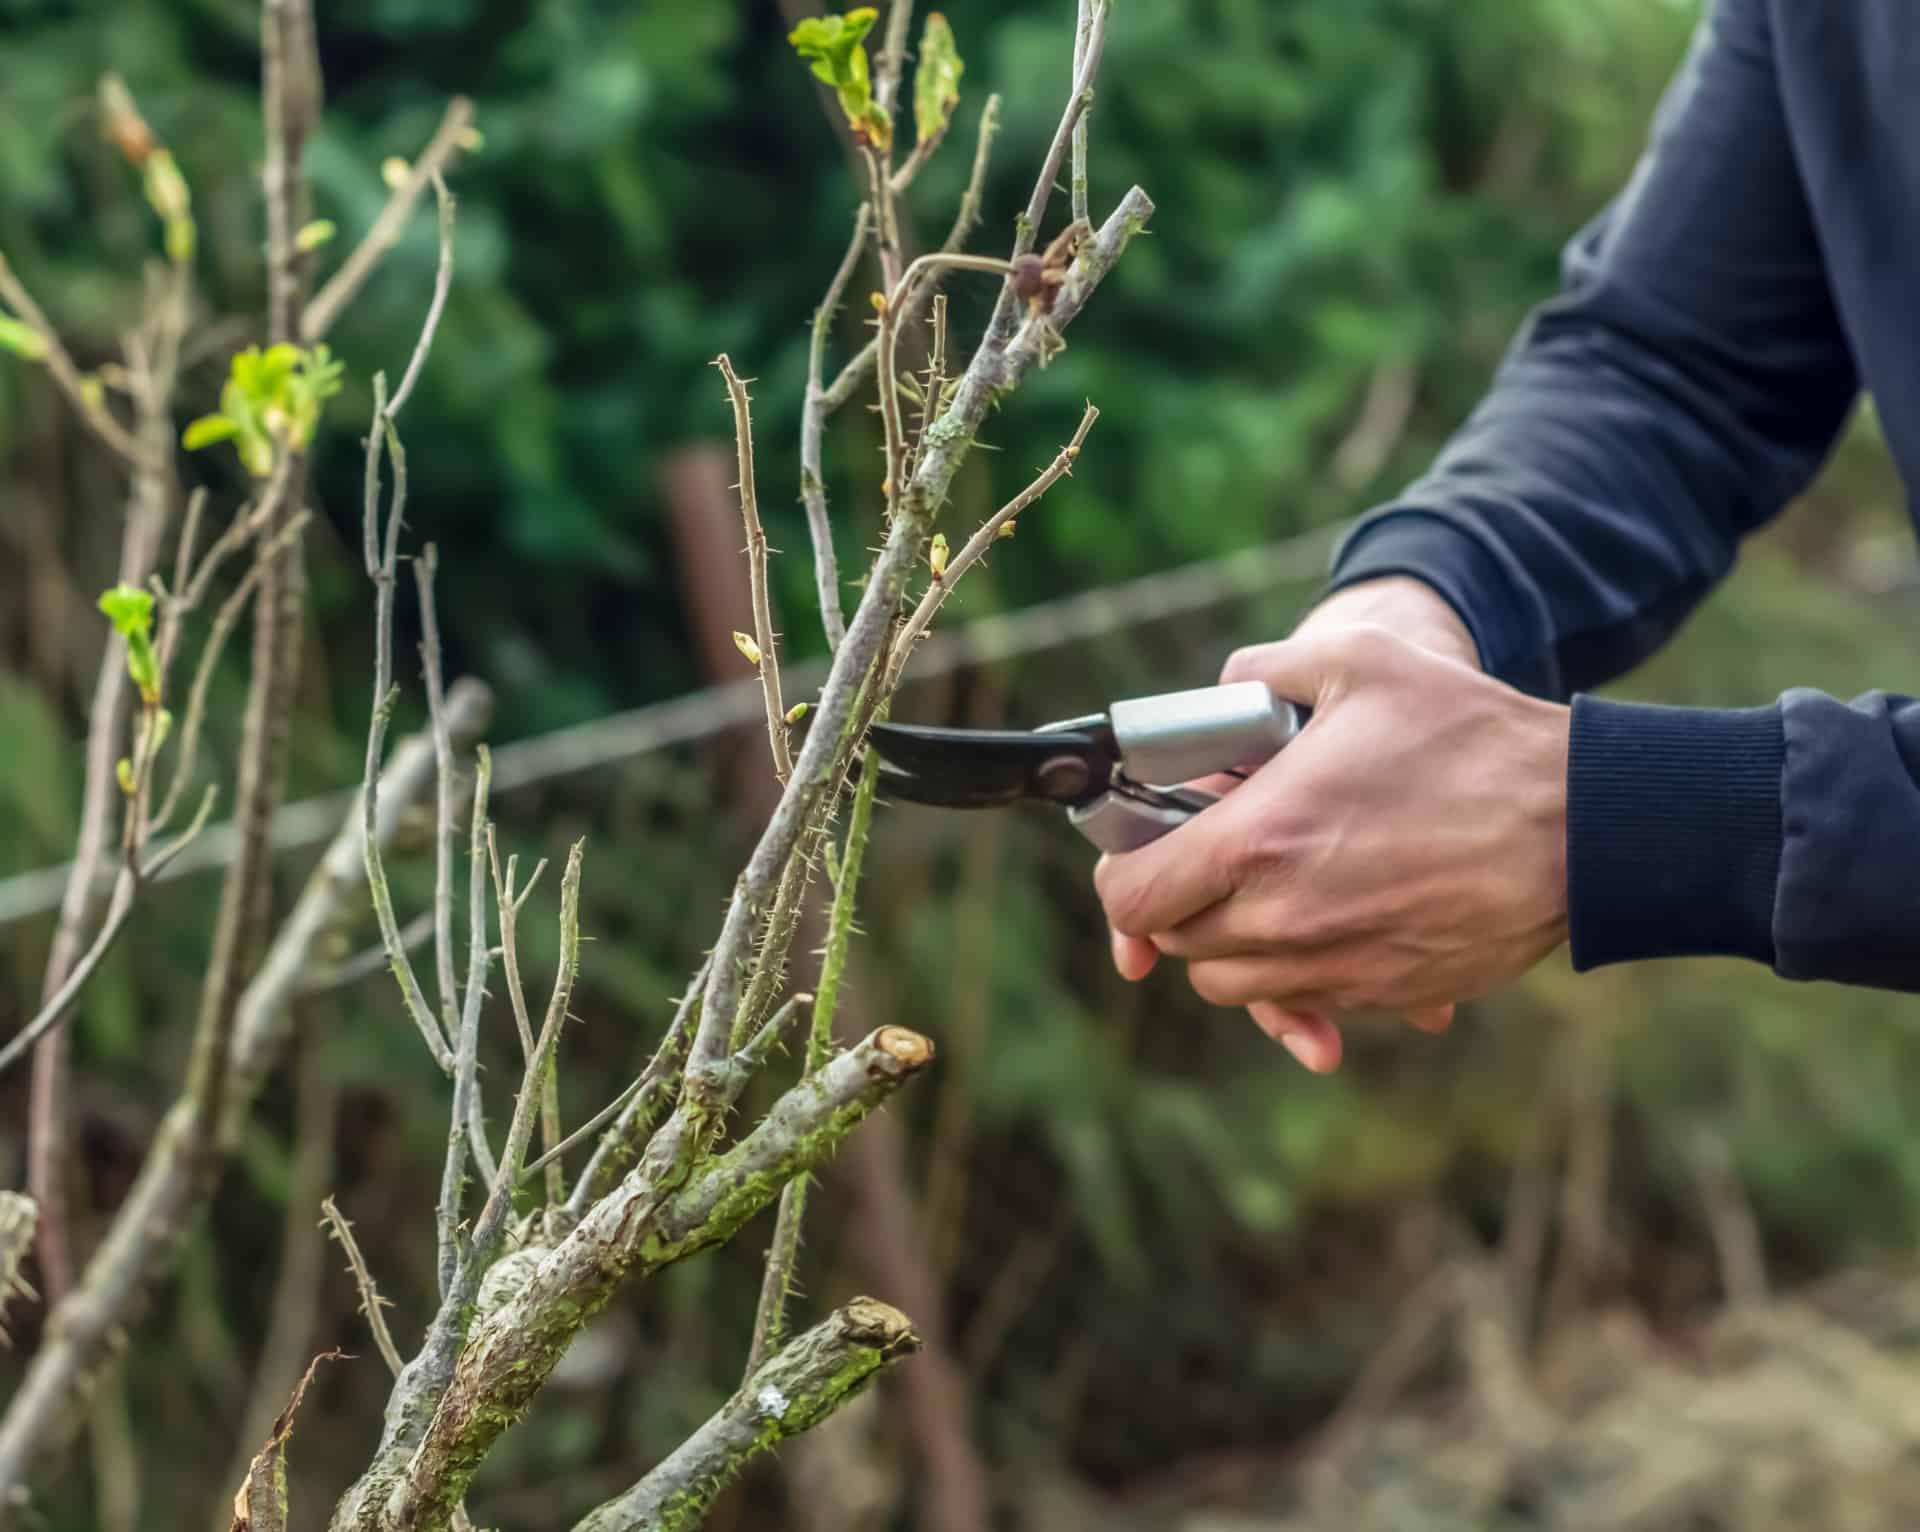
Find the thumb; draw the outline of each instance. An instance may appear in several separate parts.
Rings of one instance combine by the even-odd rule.
[[[1318,706],[1326,692],[1348,670],[1350,631],[1333,634],[1304,636],[1241,648],[1230,654],[1219,676],[1222,684],[1259,681],[1280,698],[1308,706]]]

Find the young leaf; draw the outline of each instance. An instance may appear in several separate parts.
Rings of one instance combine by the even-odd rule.
[[[182,437],[182,447],[188,451],[194,451],[233,438],[241,431],[238,422],[223,414],[216,413],[197,418],[186,427]]]
[[[762,652],[754,638],[746,633],[736,630],[732,635],[735,646],[751,665],[759,666],[763,660]]]
[[[40,362],[46,357],[48,347],[40,333],[24,323],[0,312],[0,350],[9,351],[29,362]]]
[[[310,252],[330,242],[337,235],[337,226],[331,220],[318,219],[308,223],[298,231],[294,241],[296,250],[302,253]]]
[[[98,608],[108,619],[118,633],[127,638],[150,634],[155,597],[151,592],[123,583],[104,592],[98,599]]]
[[[875,8],[865,7],[843,14],[802,19],[789,35],[788,41],[802,58],[809,60],[814,75],[835,89],[841,108],[857,138],[884,152],[891,147],[892,123],[889,114],[872,98],[868,60],[862,41],[878,16]]]
[[[153,593],[123,583],[103,592],[97,606],[126,641],[128,671],[144,702],[151,704],[159,701],[159,666],[151,641],[154,600]]]
[[[965,64],[958,54],[952,29],[943,14],[936,11],[928,14],[923,32],[916,71],[914,93],[915,124],[918,140],[923,143],[935,142],[945,134],[960,99],[958,86]]]

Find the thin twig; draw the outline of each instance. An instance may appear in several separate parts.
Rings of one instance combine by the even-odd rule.
[[[1088,106],[1079,116],[1073,127],[1071,155],[1071,217],[1077,221],[1086,221],[1089,217],[1088,205],[1089,191],[1087,162]],[[1077,85],[1082,73],[1091,31],[1093,0],[1077,0],[1077,18],[1071,77]]]
[[[456,1033],[450,1122],[437,1214],[439,1289],[443,1297],[451,1288],[456,1268],[465,1255],[460,1209],[468,1148],[478,1113],[478,1032],[489,950],[485,911],[486,863],[481,851],[488,828],[487,803],[492,761],[483,745],[477,753],[471,816],[469,886],[470,937],[467,985]],[[423,602],[431,604],[430,588],[423,582]]]
[[[891,668],[882,692],[892,691],[910,655],[958,580],[987,553],[1005,526],[1036,501],[1061,477],[1070,473],[1084,441],[1100,411],[1089,403],[1071,440],[1036,479],[983,523],[958,553],[951,558],[942,577],[933,579],[895,642]]]
[[[122,934],[133,912],[136,894],[147,879],[165,867],[200,833],[209,818],[216,794],[209,788],[195,817],[178,838],[138,870],[124,866],[105,917],[89,948],[72,966],[64,983],[42,1006],[35,1016],[0,1049],[0,1074],[65,1019],[97,969]]]
[[[984,106],[978,126],[975,154],[969,182],[940,253],[958,254],[980,219],[986,173],[990,162],[992,146],[999,129],[1000,96],[991,94]],[[819,397],[822,416],[830,416],[848,402],[875,366],[878,345],[870,340],[837,374],[832,385]],[[912,323],[932,294],[929,288],[920,287],[909,292],[901,302],[902,324]]]
[[[870,828],[879,770],[872,751],[868,752],[850,811],[846,848],[840,861],[829,921],[827,942],[814,1001],[805,1074],[812,1077],[823,1066],[830,1052],[835,1014],[853,929],[856,893]],[[764,1271],[746,1372],[751,1374],[781,1341],[786,1331],[786,1302],[791,1296],[808,1193],[808,1178],[804,1174],[791,1180],[782,1191],[776,1225]]]
[[[576,1182],[565,1209],[569,1219],[576,1223],[637,1155],[665,1100],[650,1098],[650,1088],[657,1087],[662,1097],[676,1086],[698,1019],[711,968],[711,956],[700,965],[677,1004],[673,1017],[643,1072],[622,1096],[624,1100],[618,1121],[605,1133]]]
[[[11,1502],[69,1435],[82,1412],[75,1410],[124,1328],[130,1307],[180,1250],[182,1235],[200,1220],[217,1184],[192,1133],[196,1099],[183,1089],[168,1113],[132,1186],[115,1210],[99,1245],[67,1301],[57,1308],[38,1349],[0,1415],[0,1496]],[[336,833],[239,1001],[230,1046],[230,1070],[217,1152],[230,1155],[292,1025],[292,1002],[330,935],[351,915],[362,875],[360,815],[335,815]],[[384,775],[379,836],[390,841],[431,780],[433,757],[427,741],[402,743]],[[458,737],[471,740],[481,731],[491,704],[486,688],[468,680],[448,695]]]
[[[739,476],[738,489],[745,532],[756,645],[759,651],[757,665],[766,701],[767,726],[776,775],[784,784],[792,770],[775,637],[772,623],[767,577],[768,544],[757,508],[749,398],[744,380],[738,377],[724,352],[713,361],[725,381],[734,414]]]
[[[293,516],[263,548],[217,613],[197,663],[181,725],[174,772],[160,806],[151,821],[149,832],[158,831],[170,822],[183,793],[190,784],[194,772],[211,682],[219,661],[244,610],[270,561],[302,532],[311,515],[304,510]]]
[[[343,1247],[360,1297],[360,1312],[366,1316],[378,1351],[395,1378],[401,1373],[403,1363],[382,1311],[389,1303],[381,1296],[352,1229],[331,1196],[322,1201],[323,1224]]]
[[[919,1341],[907,1317],[874,1299],[857,1298],[800,1337],[749,1375],[736,1394],[640,1482],[579,1520],[572,1532],[651,1532],[671,1525],[697,1525],[716,1496],[756,1455],[822,1421],[894,1362],[918,1349]]]
[[[424,366],[445,307],[453,276],[454,235],[456,204],[437,168],[431,175],[438,209],[439,249],[433,293],[421,333],[407,368],[388,408],[389,417],[396,417],[410,396]]]
[[[14,272],[4,255],[0,255],[0,299],[39,337],[45,352],[41,359],[53,380],[86,424],[109,449],[131,467],[138,468],[147,461],[139,443],[100,402],[89,398],[80,374],[54,327]]]
[[[509,858],[503,875],[493,826],[487,826],[486,853],[491,869],[500,928],[503,965],[512,1010],[522,1045],[523,1063],[530,1066],[537,1051],[518,962],[517,941],[517,917],[546,863],[539,863],[525,890],[515,894],[514,877],[517,858]],[[543,1089],[541,1107],[543,1154],[520,1175],[523,1182],[534,1168],[548,1168],[547,1200],[549,1207],[564,1201],[564,1185],[558,1158],[580,1135],[564,1142],[560,1140],[556,1074],[549,1070]]]
[[[413,563],[422,632],[419,651],[437,762],[437,780],[434,850],[435,877],[433,907],[440,1024],[448,1038],[456,1037],[458,1028],[452,928],[455,770],[451,740],[445,717],[441,640],[434,591],[438,560],[436,544],[428,542]]]
[[[1068,103],[1045,158],[1025,211],[1017,218],[1013,255],[1015,259],[1032,251],[1061,167],[1078,123],[1091,103],[1094,83],[1104,54],[1111,0],[1088,0],[1092,10],[1084,49],[1075,48],[1080,57]],[[988,327],[985,345],[992,350],[1006,346],[1018,323],[1019,306],[1011,281],[1004,287]]]
[[[398,242],[401,231],[426,187],[449,167],[472,126],[473,106],[467,98],[457,97],[449,103],[441,123],[399,187],[395,189],[363,240],[306,306],[300,321],[300,336],[308,345],[324,337],[387,251]]]
[[[369,575],[376,587],[376,633],[375,676],[362,789],[363,852],[373,908],[408,1013],[439,1067],[451,1075],[455,1063],[448,1039],[428,1004],[400,934],[379,840],[373,831],[378,812],[378,783],[388,721],[397,693],[392,680],[392,615],[399,537],[406,496],[405,458],[396,433],[387,422],[384,374],[374,375],[374,411],[366,446],[364,536]],[[395,475],[383,553],[375,554],[379,544],[380,454],[384,442]]]
[[[471,1257],[473,1264],[484,1271],[502,1239],[529,1142],[543,1078],[551,1068],[577,974],[580,942],[579,895],[585,840],[572,845],[561,883],[559,927],[560,931],[559,964],[548,1009],[520,1085],[507,1138],[501,1152],[498,1179],[474,1228]]]
[[[874,96],[877,103],[890,114],[896,112],[913,7],[912,0],[891,0],[883,45],[875,72]]]
[[[806,510],[813,552],[819,606],[830,652],[837,647],[846,632],[832,528],[827,507],[822,454],[825,414],[821,397],[825,347],[832,320],[869,237],[872,203],[863,202],[856,214],[853,232],[846,252],[814,314],[810,331],[808,373],[801,423],[801,497]]]
[[[812,1006],[815,996],[802,991],[788,997],[734,1053],[732,1064],[732,1082],[729,1087],[729,1105],[736,1104],[740,1096],[781,1046],[786,1034],[802,1012]]]

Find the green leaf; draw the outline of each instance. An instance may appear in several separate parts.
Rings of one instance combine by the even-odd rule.
[[[151,592],[123,583],[104,592],[98,599],[98,608],[109,620],[117,632],[127,638],[150,633],[155,599]]]
[[[238,422],[225,414],[211,414],[196,419],[187,426],[182,437],[183,449],[193,451],[230,439],[239,434],[241,428]]]
[[[319,248],[334,239],[337,233],[337,226],[331,220],[319,219],[310,222],[298,231],[294,241],[296,250],[303,253]]]
[[[126,642],[129,674],[146,702],[157,703],[159,694],[159,668],[151,640],[154,600],[151,592],[122,583],[103,593],[97,602],[99,608]]]
[[[846,13],[805,19],[790,32],[788,40],[800,57],[809,60],[815,76],[834,88],[846,119],[858,137],[883,151],[891,147],[892,125],[890,116],[872,99],[868,60],[862,42],[877,17],[877,11],[869,6]]]
[[[958,85],[964,70],[964,61],[958,56],[953,30],[941,12],[930,12],[925,21],[916,70],[914,96],[915,123],[918,140],[923,143],[936,141],[946,133],[960,99]]]
[[[11,316],[0,313],[0,349],[11,352],[29,362],[38,362],[44,359],[48,349],[45,340],[37,331]]]

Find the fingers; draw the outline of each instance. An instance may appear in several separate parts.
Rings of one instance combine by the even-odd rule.
[[[1122,977],[1130,981],[1142,980],[1151,972],[1158,960],[1159,952],[1151,941],[1141,937],[1129,936],[1115,930],[1110,932],[1113,963]]]
[[[1338,1068],[1343,1052],[1342,1035],[1330,1018],[1317,1012],[1291,1009],[1273,1001],[1261,1001],[1247,1007],[1249,1014],[1262,1031],[1286,1048],[1309,1071],[1319,1074],[1329,1073]]]
[[[1231,810],[1235,795],[1231,795],[1153,842],[1123,855],[1103,854],[1093,871],[1096,890],[1113,929],[1138,937],[1171,928],[1233,893],[1233,872],[1239,861],[1228,853],[1236,837]]]
[[[1416,1029],[1432,1034],[1441,1034],[1449,1030],[1455,1015],[1456,1007],[1450,1004],[1436,1006],[1411,1008],[1403,1012],[1405,1020]]]

